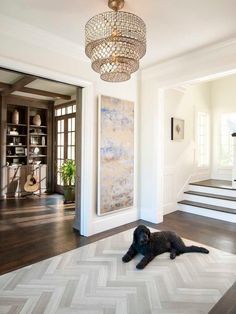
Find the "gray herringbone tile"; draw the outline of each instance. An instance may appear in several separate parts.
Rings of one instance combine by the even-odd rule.
[[[197,254],[186,254],[178,257],[174,260],[169,260],[169,254],[163,254],[150,263],[144,270],[138,271],[135,267],[142,256],[137,256],[134,260],[127,264],[122,263],[121,258],[129,246],[132,240],[132,229],[86,246],[7,274],[0,277],[0,313],[51,313],[108,314],[144,314],[155,313],[172,314],[207,313],[210,309],[221,297],[234,282],[236,277],[236,256],[211,248],[209,255]],[[186,240],[187,244],[194,243]]]

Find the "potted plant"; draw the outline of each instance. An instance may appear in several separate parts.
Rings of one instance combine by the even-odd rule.
[[[64,186],[64,199],[65,197],[64,203],[68,203],[76,201],[75,200],[75,189],[76,169],[76,165],[74,160],[66,160],[62,165],[60,169]]]

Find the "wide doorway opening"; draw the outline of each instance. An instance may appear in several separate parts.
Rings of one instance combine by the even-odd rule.
[[[0,273],[12,270],[17,268],[63,252],[73,248],[77,240],[73,227],[76,219],[78,220],[80,215],[79,203],[75,205],[75,193],[78,201],[80,196],[81,135],[80,137],[81,124],[82,88],[76,86],[6,69],[0,68],[0,141],[1,145],[0,160],[0,230],[1,240],[0,249],[4,262],[0,268]],[[31,253],[26,255],[26,251]]]

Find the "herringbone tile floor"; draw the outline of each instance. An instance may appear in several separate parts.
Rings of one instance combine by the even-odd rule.
[[[143,270],[136,270],[135,266],[142,256],[137,256],[134,260],[127,264],[122,263],[121,258],[129,246],[132,240],[132,229],[110,237],[21,269],[4,275],[0,277],[0,313],[48,313],[111,314],[109,313],[120,314],[130,313],[134,314],[161,313],[183,314],[208,313],[212,306],[216,303],[235,281],[236,277],[236,256],[225,252],[210,248],[210,255],[205,255],[196,253],[182,255],[173,260],[169,260],[169,254],[164,254],[156,258]],[[185,240],[188,245],[194,242]]]

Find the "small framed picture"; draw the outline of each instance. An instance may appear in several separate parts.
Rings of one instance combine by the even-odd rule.
[[[15,154],[18,155],[24,155],[25,152],[23,147],[16,147],[15,150]]]
[[[171,140],[183,140],[184,138],[184,120],[171,117]]]

